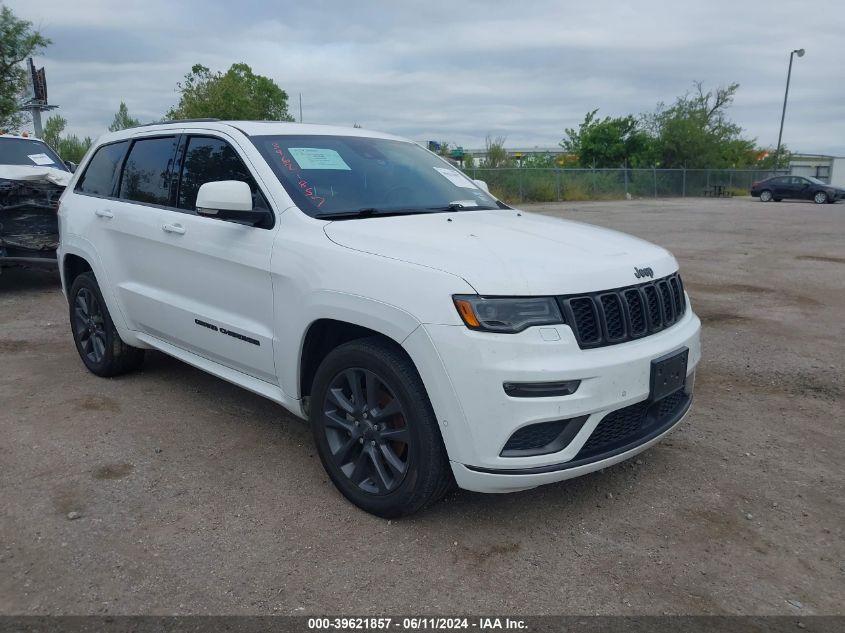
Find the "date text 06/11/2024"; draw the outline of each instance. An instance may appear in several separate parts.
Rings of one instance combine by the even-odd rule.
[[[402,618],[380,617],[345,617],[323,618],[308,618],[307,625],[309,630],[405,630],[409,631],[420,630],[472,630],[483,631],[506,630],[523,630],[527,628],[524,620],[512,618],[486,617],[471,618],[461,617],[406,617]]]

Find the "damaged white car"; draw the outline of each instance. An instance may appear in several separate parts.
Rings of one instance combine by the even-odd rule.
[[[59,240],[57,210],[60,197],[71,178],[73,165],[66,163],[43,141],[31,137],[3,134],[0,137],[0,265],[28,263],[55,265],[57,244]]]

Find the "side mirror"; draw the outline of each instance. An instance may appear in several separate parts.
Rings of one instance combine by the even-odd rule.
[[[66,160],[65,159],[64,164],[72,174],[73,173],[75,172],[78,166],[76,163]]]
[[[266,210],[254,209],[251,191],[248,184],[242,181],[229,180],[208,182],[201,185],[198,191],[195,207],[198,214],[202,216],[232,221],[243,224],[252,225],[260,223],[267,215]]]
[[[482,180],[474,179],[473,182],[481,189],[487,193],[490,193],[489,188],[486,182]]]

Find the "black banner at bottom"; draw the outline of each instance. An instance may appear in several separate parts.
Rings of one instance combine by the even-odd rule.
[[[303,633],[337,631],[415,632],[420,631],[475,631],[481,633],[508,631],[519,633],[800,633],[845,633],[845,616],[646,616],[636,617],[614,616],[491,616],[0,616],[0,633],[213,633]]]

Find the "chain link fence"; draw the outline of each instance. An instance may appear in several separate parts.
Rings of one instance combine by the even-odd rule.
[[[469,168],[464,172],[472,178],[486,181],[492,193],[503,200],[514,202],[540,202],[636,198],[655,198],[748,195],[752,183],[776,175],[788,174],[789,170],[705,169],[588,169],[574,168],[556,169],[534,168]]]

